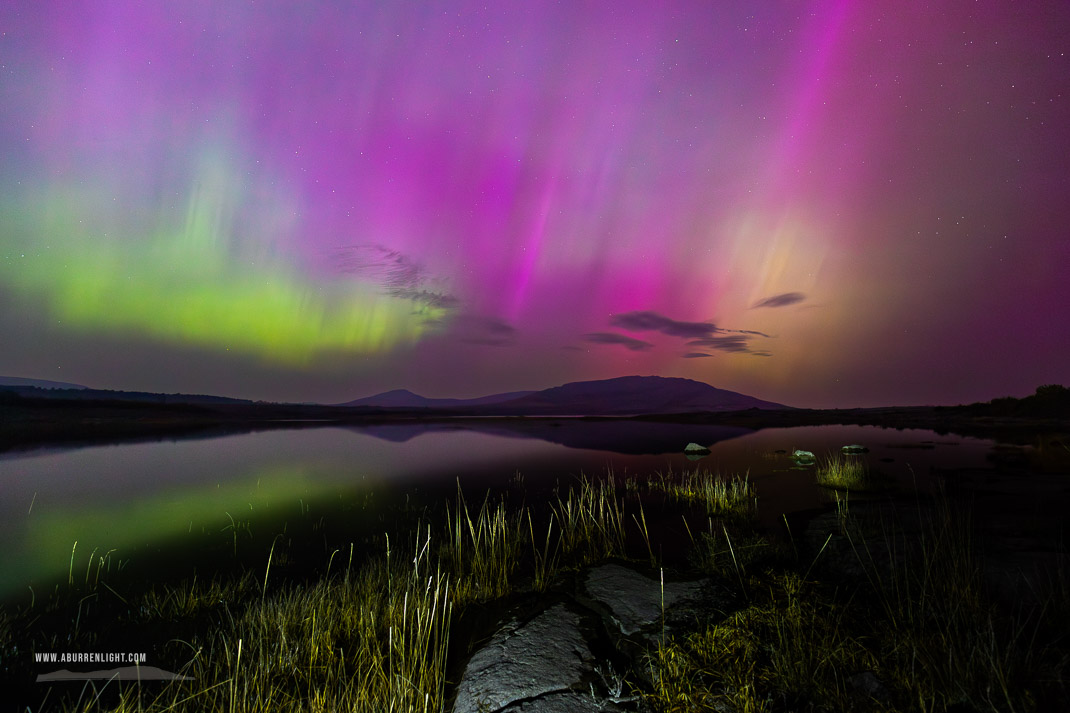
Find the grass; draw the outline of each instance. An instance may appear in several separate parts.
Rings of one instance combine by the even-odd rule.
[[[829,456],[819,463],[816,473],[816,479],[818,484],[824,487],[839,490],[851,490],[860,491],[872,489],[879,485],[879,480],[866,464],[865,460],[857,456]]]
[[[533,578],[533,587],[536,592],[545,592],[552,583],[559,566],[560,538],[554,538],[554,525],[555,517],[552,513],[545,528],[546,534],[544,538],[536,538],[533,518],[529,510],[527,516],[534,567]],[[538,546],[539,541],[543,543],[541,551]]]
[[[1066,697],[1065,678],[1070,665],[1064,622],[1065,602],[1070,590],[1054,579],[1044,606],[1029,612],[1000,608],[987,596],[968,518],[945,498],[920,511],[921,528],[916,538],[904,538],[885,522],[884,534],[873,540],[858,539],[850,533],[881,531],[880,527],[852,522],[844,529],[865,575],[859,583],[828,577],[823,581],[807,578],[815,563],[801,559],[793,566],[757,567],[732,559],[733,576],[748,593],[746,606],[724,618],[651,648],[647,661],[652,688],[644,696],[655,711],[688,711],[727,706],[736,711],[820,710],[831,711],[1040,711]],[[857,518],[841,499],[840,520]],[[865,682],[877,682],[867,692]]]
[[[1000,614],[986,595],[982,574],[982,564],[973,545],[969,517],[965,512],[954,512],[946,497],[921,514],[921,536],[899,560],[893,556],[888,568],[871,563],[866,570],[869,584],[883,613],[877,632],[884,644],[882,652],[889,678],[904,690],[907,698],[920,704],[932,700],[942,707],[965,703],[979,710],[1031,711],[1036,704],[1023,681],[1042,666],[1037,658],[1037,650],[1028,644],[1029,626],[1026,620]]]
[[[712,516],[731,517],[747,520],[754,516],[756,509],[756,493],[746,474],[742,476],[733,476],[727,479],[708,470],[697,470],[676,474],[670,470],[666,473],[658,472],[654,477],[647,480],[647,486],[650,491],[664,493],[674,500],[703,505],[707,514]]]
[[[356,571],[323,579],[307,587],[287,587],[269,596],[256,596],[258,582],[246,577],[239,581],[246,586],[213,617],[215,625],[187,640],[172,642],[189,660],[178,672],[194,680],[171,683],[154,697],[147,688],[130,687],[119,692],[118,698],[101,698],[99,690],[73,709],[127,711],[310,711],[442,711],[445,700],[445,667],[453,602],[447,574],[433,562],[430,530],[401,552],[390,550]],[[202,600],[199,593],[161,599],[154,593],[147,596],[161,615],[184,616],[191,611],[185,602]],[[216,583],[205,588],[215,596]],[[189,592],[201,591],[191,583]]]
[[[705,574],[735,577],[758,562],[781,556],[781,550],[766,536],[750,530],[744,530],[733,537],[724,525],[717,529],[711,517],[707,523],[707,528],[696,537],[692,533],[692,547],[690,559],[695,569]]]
[[[139,598],[137,614],[145,621],[161,620],[168,621],[193,619],[219,609],[222,603],[243,601],[259,588],[253,573],[247,572],[237,577],[215,577],[205,581],[194,577],[169,586],[155,586]]]
[[[206,703],[231,704],[231,710],[269,710],[315,708],[326,703],[354,710],[439,710],[444,699],[444,670],[451,606],[447,576],[432,562],[430,533],[422,542],[418,540],[399,558],[388,550],[385,561],[375,561],[361,569],[355,578],[319,583],[308,589],[290,589],[260,607],[251,607],[234,624],[230,636],[218,636],[214,642],[216,649],[235,639],[250,642],[247,665],[240,668],[238,659],[222,673],[242,686],[237,708],[234,697]],[[294,692],[307,692],[306,696],[294,696]],[[207,656],[208,666],[217,657]]]
[[[505,500],[492,501],[489,494],[478,508],[471,507],[459,487],[454,502],[447,505],[442,529],[421,524],[400,551],[386,535],[380,553],[354,564],[353,547],[336,562],[339,551],[332,552],[323,575],[306,583],[286,581],[278,572],[278,537],[271,541],[260,572],[246,570],[232,577],[192,578],[150,588],[137,596],[124,598],[123,624],[181,633],[153,657],[155,663],[194,680],[170,683],[159,695],[137,687],[91,684],[87,695],[67,705],[73,710],[238,712],[267,710],[438,711],[445,709],[446,655],[454,612],[476,603],[501,599],[514,591],[523,572],[530,576],[533,590],[544,591],[560,572],[626,554],[629,531],[651,551],[642,506],[628,505],[613,479],[583,479],[553,499],[544,519],[529,507],[509,508]],[[109,566],[110,554],[91,553],[83,573],[74,547],[66,585],[74,596],[93,596]],[[99,643],[84,620],[64,641],[38,639],[32,645],[35,650],[62,650]],[[4,614],[1,644],[14,646],[13,627]],[[223,529],[224,551],[232,550],[236,527]],[[83,619],[80,601],[76,621]]]
[[[753,595],[749,606],[708,627],[659,645],[648,658],[653,689],[646,699],[658,711],[716,710],[718,705],[741,711],[767,711],[820,701],[826,709],[851,710],[851,700],[842,672],[876,667],[874,659],[864,646],[845,631],[844,610],[816,596],[814,584],[789,571],[749,582]]]
[[[580,566],[615,556],[626,556],[626,537],[625,530],[627,521],[623,499],[619,499],[615,480],[611,475],[606,480],[593,481],[583,476],[576,487],[570,488],[564,496],[559,495],[551,505],[553,515],[558,523],[560,548],[563,557],[568,557]]]
[[[539,510],[485,497],[478,508],[470,507],[459,487],[440,525],[419,524],[402,538],[384,536],[377,550],[355,559],[353,546],[332,552],[321,577],[294,582],[279,573],[274,542],[262,559],[262,570],[206,579],[193,578],[122,597],[100,575],[110,574],[107,555],[73,558],[67,583],[83,601],[104,586],[122,600],[126,613],[120,622],[176,633],[151,661],[192,678],[158,687],[92,688],[65,708],[84,711],[422,711],[447,711],[450,639],[458,614],[474,604],[502,599],[519,590],[545,591],[566,571],[644,551],[653,567],[659,532],[650,525],[640,495],[655,495],[674,505],[700,508],[706,520],[697,530],[681,515],[691,542],[691,567],[738,594],[739,609],[693,622],[692,630],[660,638],[647,649],[643,675],[630,684],[652,710],[821,711],[940,711],[964,704],[977,711],[1038,711],[1070,669],[1065,627],[1070,576],[1052,577],[1046,608],[1007,613],[987,598],[968,519],[942,499],[933,507],[919,507],[920,532],[907,539],[892,524],[867,522],[838,495],[836,532],[861,567],[862,577],[811,576],[832,550],[802,554],[754,528],[755,496],[746,476],[726,479],[699,470],[624,481],[580,479]],[[29,643],[36,650],[100,649],[92,622],[81,621],[68,642],[41,636]],[[39,604],[14,618],[0,610],[0,642],[6,659],[20,633],[47,608]],[[858,681],[877,681],[871,696]]]
[[[518,556],[523,543],[523,521],[518,513],[508,513],[504,499],[491,507],[488,494],[473,521],[459,484],[455,508],[447,513],[447,535],[440,549],[440,556],[446,568],[454,574],[454,597],[458,603],[473,602],[499,598],[511,592],[510,579],[518,564]]]

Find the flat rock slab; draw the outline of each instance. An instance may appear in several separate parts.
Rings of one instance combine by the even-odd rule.
[[[674,605],[699,598],[703,582],[678,582],[664,584],[664,601],[661,582],[645,576],[634,570],[615,564],[607,564],[593,569],[588,573],[585,584],[589,596],[608,607],[622,634],[630,636],[644,627],[659,621],[663,612]]]
[[[592,671],[593,656],[580,629],[581,617],[560,604],[548,609],[526,623],[511,620],[491,638],[490,642],[472,656],[459,683],[454,713],[482,713],[551,712],[561,710],[586,711],[581,707],[562,707],[571,688],[580,684],[584,675]]]

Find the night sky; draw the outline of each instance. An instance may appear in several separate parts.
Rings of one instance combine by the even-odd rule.
[[[1044,382],[1070,384],[1070,8],[1065,0],[993,1],[593,2],[220,2],[216,0],[76,2],[5,0],[0,15],[0,373],[120,389],[217,394],[257,399],[338,402],[400,387],[435,397],[461,397],[633,374],[681,376],[795,406],[950,404],[1030,393]]]

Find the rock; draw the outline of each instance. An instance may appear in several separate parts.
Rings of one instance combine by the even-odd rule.
[[[578,575],[582,584],[566,603],[555,604],[526,620],[513,617],[494,634],[489,641],[470,658],[458,684],[453,713],[615,713],[648,711],[641,698],[633,695],[620,670],[631,670],[627,661],[643,651],[642,639],[659,631],[663,610],[661,581],[618,564],[605,564]],[[697,582],[672,582],[664,585],[664,610],[673,618],[693,624],[698,609],[704,613],[713,584],[705,580]]]
[[[623,635],[630,636],[644,627],[660,622],[663,611],[663,606],[661,582],[645,576],[631,569],[615,564],[607,564],[591,570],[586,577],[586,589],[591,598],[608,607],[615,623]],[[664,606],[665,610],[682,603],[698,599],[704,582],[678,582],[664,584]]]
[[[886,706],[890,704],[891,700],[888,690],[873,672],[867,671],[854,675],[846,680],[850,690],[849,694],[856,704],[866,702],[876,702]]]
[[[869,452],[868,448],[864,446],[856,444],[851,445],[846,445],[841,448],[842,453],[847,454],[859,454]]]
[[[815,456],[812,452],[803,450],[795,450],[792,456],[794,460],[800,463],[811,463],[816,460]]]
[[[453,713],[485,713],[526,711],[589,710],[581,707],[561,708],[567,696],[593,669],[594,658],[580,630],[581,617],[560,603],[548,609],[526,623],[521,623],[514,619],[501,628],[484,647],[475,653],[469,661],[459,684]],[[538,703],[547,707],[534,707]]]
[[[690,455],[707,455],[711,453],[710,449],[694,442],[689,442],[684,449],[684,453]]]
[[[589,694],[579,694],[571,692],[549,694],[530,701],[523,701],[502,709],[500,713],[616,713],[623,710],[611,702],[602,700]]]

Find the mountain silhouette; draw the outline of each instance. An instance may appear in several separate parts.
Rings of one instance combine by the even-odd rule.
[[[76,384],[49,380],[18,377],[0,376],[0,387],[29,387],[45,389],[65,389],[84,390],[88,388],[84,386]]]
[[[373,406],[382,408],[447,410],[451,412],[480,415],[627,415],[747,410],[752,408],[765,409],[789,409],[784,405],[763,400],[689,379],[652,376],[628,376],[603,380],[573,382],[539,391],[496,394],[475,399],[432,399],[423,397],[406,390],[396,390],[341,404],[345,406]]]
[[[534,391],[520,391],[497,394],[471,399],[441,398],[429,398],[421,396],[405,389],[398,389],[344,403],[338,405],[350,407],[368,406],[390,408],[433,408],[448,409],[487,405],[513,400],[535,393]]]
[[[604,380],[572,382],[489,407],[494,413],[508,414],[601,415],[628,415],[662,413],[685,413],[755,409],[785,409],[789,407],[688,379],[656,376],[628,376]]]

